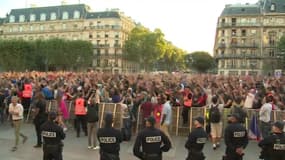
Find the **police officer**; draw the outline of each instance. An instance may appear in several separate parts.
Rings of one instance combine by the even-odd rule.
[[[97,137],[100,144],[100,160],[119,160],[120,143],[122,142],[122,135],[120,131],[113,128],[112,125],[113,121],[113,117],[112,113],[106,113],[104,121],[105,121],[105,128],[101,128],[98,130]]]
[[[65,133],[64,133],[62,128],[55,123],[55,120],[57,116],[58,115],[54,112],[50,112],[48,117],[48,121],[41,126],[41,131],[44,143],[43,144],[43,150],[44,154],[43,156],[43,160],[62,160],[62,151],[63,145],[62,141],[65,137]]]
[[[188,158],[187,156],[186,160],[204,160],[205,158],[205,157],[202,151],[207,139],[207,134],[204,129],[203,127],[204,123],[204,118],[202,117],[196,117],[194,121],[194,125],[195,129],[189,134],[188,139],[185,145],[185,148],[188,149]]]
[[[285,135],[283,131],[284,125],[283,123],[278,121],[279,122],[275,122],[272,127],[272,132],[273,134],[260,141],[258,145],[262,148],[260,159],[269,160],[285,160]]]
[[[224,138],[226,146],[226,150],[225,154],[226,154],[223,159],[226,160],[243,160],[244,150],[248,144],[248,140],[246,128],[242,125],[239,122],[239,115],[237,114],[231,114],[233,115],[229,115],[228,120],[229,125],[226,127],[225,132]]]
[[[169,139],[168,138],[163,132],[158,129],[155,128],[155,118],[151,115],[146,121],[146,128],[139,133],[137,137],[133,148],[133,152],[135,156],[142,160],[162,160],[162,152],[166,152],[171,148],[171,144]]]

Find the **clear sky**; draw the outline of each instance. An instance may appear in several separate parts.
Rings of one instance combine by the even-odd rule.
[[[259,0],[65,0],[67,4],[83,3],[89,5],[93,11],[102,11],[113,8],[118,8],[137,22],[139,22],[152,30],[159,27],[165,35],[165,38],[170,41],[176,46],[187,51],[189,53],[196,51],[206,51],[212,54],[213,50],[215,35],[217,19],[221,13],[226,4],[247,3],[255,3]],[[11,9],[29,7],[34,4],[39,7],[44,6],[60,5],[62,0],[0,0],[0,17],[5,17],[6,13],[9,13]]]

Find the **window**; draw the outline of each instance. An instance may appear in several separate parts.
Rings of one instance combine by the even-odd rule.
[[[19,18],[19,22],[24,22],[25,20],[25,16],[24,15],[20,15]]]
[[[251,34],[254,35],[256,34],[256,30],[254,28],[252,31],[251,29]]]
[[[23,27],[21,26],[19,26],[19,32],[22,32],[23,31]]]
[[[62,29],[66,29],[66,24],[64,22],[62,25]]]
[[[108,34],[106,32],[105,37],[106,38],[108,38]]]
[[[257,19],[255,18],[251,18],[251,22],[252,24],[256,24],[257,23]]]
[[[232,26],[236,26],[236,18],[232,18]]]
[[[80,12],[78,11],[74,11],[73,19],[74,18],[75,19],[79,19],[80,17]]]
[[[105,49],[105,55],[108,55],[109,53],[108,49]]]
[[[242,31],[242,36],[246,36],[246,30],[244,28]]]
[[[244,39],[241,39],[241,44],[245,44],[246,40],[247,39],[242,38]]]
[[[269,56],[272,57],[276,56],[275,55],[275,51],[274,50],[270,50],[269,52]]]
[[[15,16],[11,15],[9,17],[9,21],[10,23],[14,23],[15,21]]]
[[[30,17],[30,21],[32,22],[36,20],[36,15],[35,14],[31,14]]]
[[[99,49],[97,49],[97,56],[100,56],[101,54],[101,50]]]
[[[234,28],[232,31],[232,36],[236,36],[237,32]]]
[[[69,18],[68,12],[64,11],[66,12],[63,12],[62,17],[63,20],[65,20]]]
[[[235,55],[237,51],[235,50],[237,49],[232,49],[232,54]]]
[[[89,39],[92,39],[93,37],[92,33],[89,33]]]
[[[54,12],[52,12],[50,16],[50,20],[56,20],[56,13]]]
[[[272,3],[270,7],[270,11],[273,12],[276,10],[276,4],[274,3]]]
[[[34,31],[32,30],[34,29],[32,25],[30,27],[30,31]]]
[[[236,45],[237,43],[237,39],[236,38],[232,38],[231,43],[232,45]]]
[[[44,25],[40,25],[40,30],[43,31],[44,29]]]
[[[100,43],[100,40],[97,40],[97,45],[101,44]]]
[[[97,66],[100,66],[100,59],[97,59]]]
[[[225,36],[225,30],[222,30],[221,32],[221,36]]]
[[[41,13],[40,17],[40,21],[45,21],[46,19],[46,14],[45,13]]]
[[[247,19],[246,18],[242,18],[241,21],[242,24],[246,24],[247,23]]]
[[[255,57],[256,53],[256,51],[257,50],[254,49],[250,50],[251,55],[254,55]]]

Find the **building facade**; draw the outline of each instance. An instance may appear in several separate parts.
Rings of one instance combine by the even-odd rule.
[[[280,53],[277,48],[277,44],[279,40],[283,35],[285,36],[285,0],[261,0],[255,4],[246,4],[226,5],[221,15],[218,19],[215,41],[214,52],[214,56],[217,60],[218,64],[218,73],[222,75],[253,75],[272,74],[275,70],[279,68]]]
[[[70,40],[83,40],[91,42],[95,48],[93,52],[94,56],[92,66],[96,70],[107,72],[119,72],[121,73],[138,72],[138,65],[134,63],[124,60],[122,56],[123,52],[122,48],[129,32],[135,27],[135,23],[131,18],[124,15],[123,13],[116,9],[100,12],[92,12],[89,6],[82,4],[77,4],[75,5],[66,5],[46,7],[41,7],[18,9],[12,9],[10,13],[4,18],[0,18],[0,39],[19,39],[30,40],[41,39],[60,38]]]

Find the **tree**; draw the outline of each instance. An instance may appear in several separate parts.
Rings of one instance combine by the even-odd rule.
[[[215,63],[214,59],[209,53],[201,51],[196,51],[198,52],[194,52],[189,55],[188,54],[188,58],[189,66],[196,70],[196,71],[204,73],[208,71],[209,69],[213,67]]]
[[[155,29],[153,32],[142,26],[138,26],[133,29],[129,35],[128,39],[125,43],[124,48],[124,58],[128,60],[138,62],[142,68],[147,71],[155,69],[162,69],[170,71],[182,66],[183,66],[183,55],[186,53],[165,40],[164,35],[160,29]]]
[[[164,51],[165,43],[164,34],[160,31],[162,30],[156,29],[155,29],[154,33],[142,26],[138,26],[133,29],[130,34],[127,41],[125,42],[124,49],[124,58],[131,61],[139,62],[140,66],[144,68],[144,70],[150,70],[153,63],[159,59],[163,53]]]
[[[1,69],[6,70],[18,71],[31,70],[39,70],[60,69],[70,70],[89,66],[92,64],[93,48],[92,44],[90,42],[77,40],[78,41],[72,41],[60,39],[38,40],[34,41],[30,41],[18,40],[13,39],[11,40],[0,40],[0,65]]]

